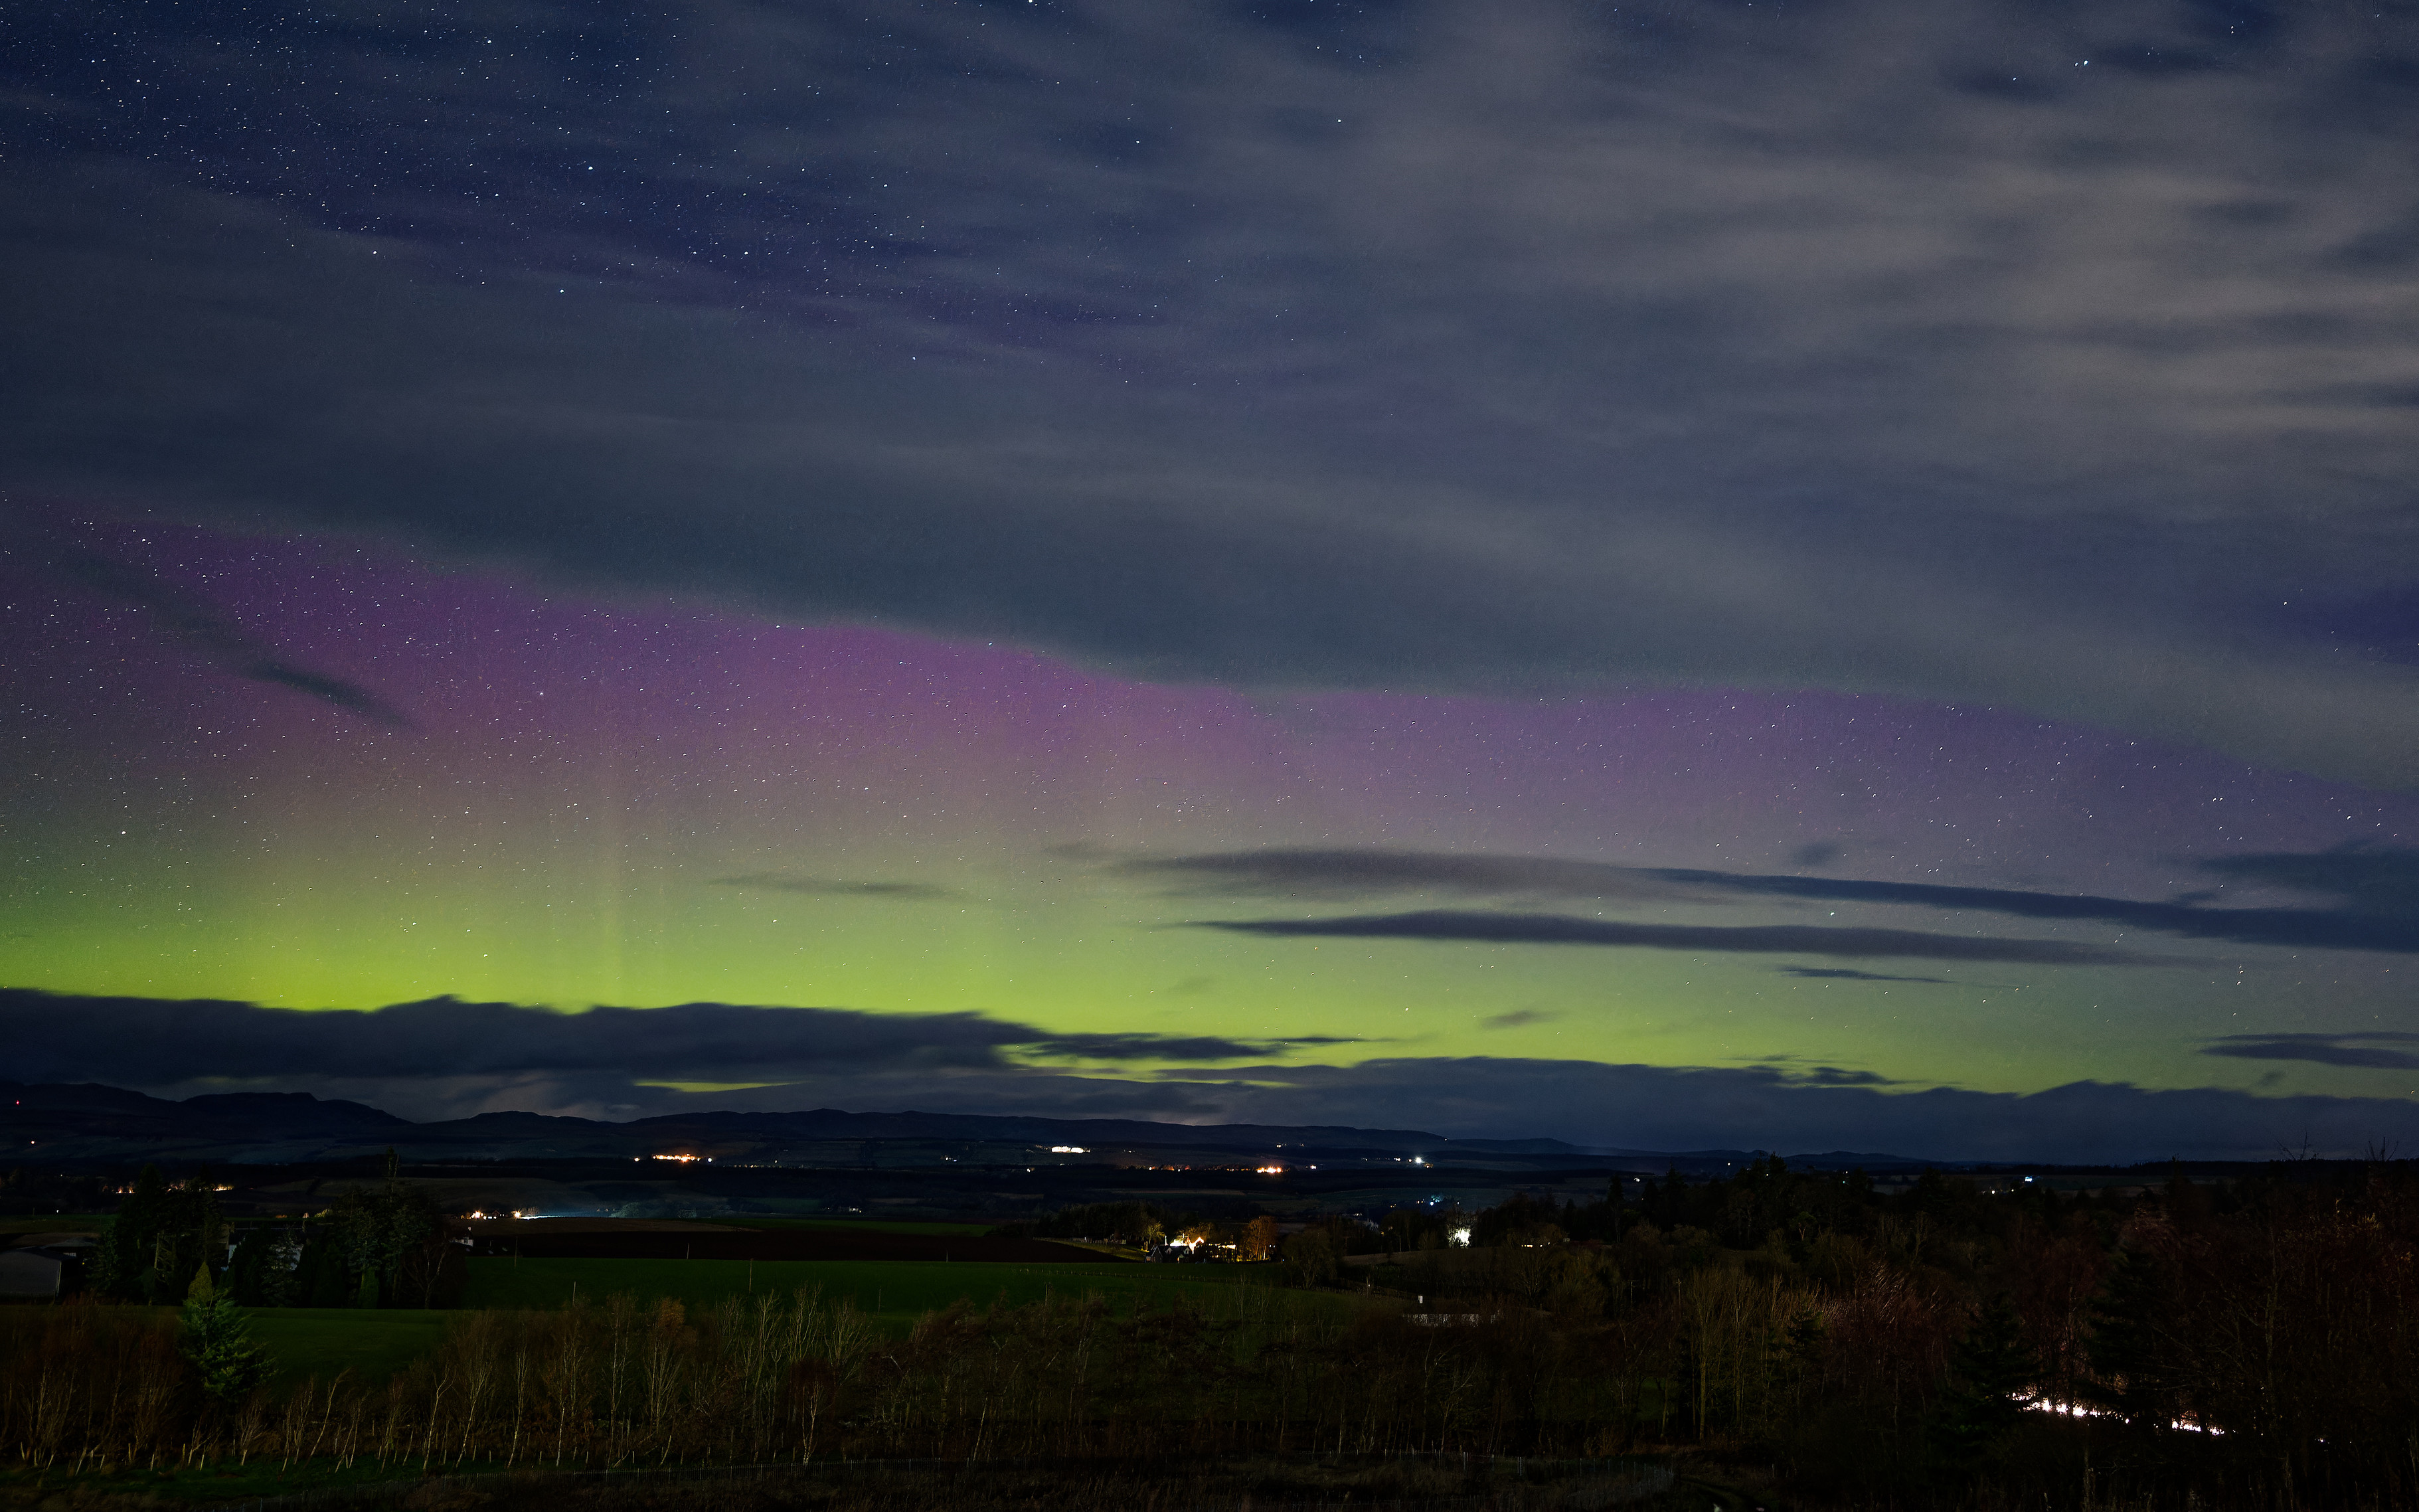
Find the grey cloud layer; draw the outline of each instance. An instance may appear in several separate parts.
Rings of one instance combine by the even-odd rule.
[[[2137,2],[2067,11],[1871,1],[1781,13],[1696,8],[1660,20],[1552,4],[1412,8],[1318,39],[1224,10],[1110,6],[866,17],[702,5],[659,25],[569,5],[521,7],[502,40],[335,25],[304,38],[287,89],[345,129],[211,177],[254,197],[192,192],[91,126],[63,66],[11,97],[55,150],[19,159],[0,205],[6,327],[24,375],[0,422],[0,480],[166,508],[401,534],[436,551],[602,585],[703,589],[781,610],[1017,639],[1153,677],[1498,688],[1645,677],[1883,689],[2022,706],[2381,785],[2419,783],[2419,684],[2292,638],[2269,609],[2314,581],[2350,595],[2419,579],[2406,486],[2419,456],[2407,397],[2419,384],[2417,101],[2397,85],[2419,23],[2304,8],[2233,32],[2197,6]],[[444,163],[480,163],[475,203],[434,167]],[[222,67],[181,33],[184,67]],[[524,157],[471,150],[520,132]]]
[[[2088,920],[2188,938],[2303,949],[2346,949],[2419,953],[2419,852],[2377,846],[2304,854],[2266,853],[2216,858],[2203,869],[2230,881],[2336,895],[2341,904],[2329,908],[2203,907],[2213,892],[2173,903],[2089,895],[1787,874],[1759,874],[1681,868],[1639,868],[1555,858],[1404,851],[1287,848],[1111,860],[1111,871],[1174,884],[1177,892],[1346,899],[1425,891],[1505,899],[1651,899],[1703,903],[1757,899],[1889,905],[2051,920]],[[1421,926],[1446,931],[1460,915],[1394,916],[1428,923],[1369,928],[1368,933],[1415,934]],[[1328,921],[1288,929],[1280,922],[1215,924],[1264,933],[1348,933]],[[1748,937],[1740,930],[1698,930],[1713,949],[1724,936]],[[1853,931],[1808,930],[1845,941]],[[1606,933],[1600,943],[1654,943],[1643,936],[1625,942]],[[1830,949],[1831,954],[1917,952]],[[1733,949],[1788,949],[1743,944]]]
[[[1954,935],[1906,930],[1808,926],[1703,926],[1628,923],[1559,916],[1457,910],[1425,910],[1384,916],[1353,916],[1307,919],[1206,920],[1193,927],[1267,936],[1659,949],[1698,953],[1805,954],[1841,958],[1892,958],[2061,964],[2148,964],[2157,960],[2137,953],[2057,940]]]
[[[1287,1044],[1335,1044],[1334,1039],[1241,1041],[1208,1036],[1098,1033],[1060,1035],[976,1013],[884,1014],[840,1009],[761,1007],[703,1003],[648,1010],[600,1007],[579,1013],[443,997],[365,1011],[285,1011],[237,1001],[87,997],[0,988],[0,1029],[15,1074],[26,1079],[152,1085],[195,1078],[444,1078],[589,1072],[697,1080],[774,1079],[842,1067],[853,1072],[999,1069],[1020,1057],[1188,1062],[1263,1057]]]
[[[706,1004],[646,1011],[602,1009],[578,1014],[442,998],[368,1012],[293,1012],[232,1002],[75,996],[0,990],[0,1022],[12,1076],[34,1082],[88,1080],[179,1094],[236,1087],[352,1098],[421,1119],[507,1109],[624,1118],[688,1108],[905,1110],[1151,1117],[1177,1120],[1419,1126],[1455,1136],[1552,1136],[1589,1146],[1675,1150],[1711,1148],[1866,1149],[1940,1158],[2105,1161],[2182,1157],[2259,1159],[2288,1149],[2347,1154],[2419,1141],[2419,1105],[2397,1098],[2269,1097],[2213,1088],[2162,1090],[2085,1082],[2027,1095],[1949,1089],[1885,1091],[1873,1072],[1827,1065],[1679,1068],[1512,1057],[1385,1057],[1350,1066],[1266,1064],[1120,1074],[1033,1064],[1018,1057],[1222,1061],[1274,1046],[1137,1034],[1052,1037],[975,1014],[901,1015]],[[644,1083],[685,1080],[760,1082],[771,1085],[699,1094]],[[2270,1041],[2395,1039],[2276,1035]]]
[[[1763,1148],[1793,1150],[1874,1149],[1946,1159],[2111,1161],[2166,1158],[2267,1159],[2303,1149],[2354,1156],[2381,1147],[2409,1148],[2419,1135],[2419,1105],[2397,1098],[2264,1097],[2215,1088],[2158,1090],[2087,1081],[2024,1095],[1956,1088],[1888,1092],[1772,1068],[1670,1068],[1535,1059],[1466,1057],[1374,1060],[1350,1068],[1277,1068],[1228,1085],[1216,1104],[1226,1118],[1261,1119],[1281,1108],[1313,1103],[1335,1121],[1370,1121],[1379,1108],[1419,1109],[1418,1125],[1454,1135],[1508,1129],[1591,1145],[1665,1149]],[[1193,1083],[1198,1098],[1209,1100],[1216,1084]]]
[[[709,885],[749,890],[772,891],[809,896],[852,897],[860,899],[914,902],[940,901],[956,896],[953,889],[934,884],[879,880],[852,880],[818,878],[793,873],[766,872],[712,878]]]
[[[2419,1069],[2419,1053],[2395,1046],[2419,1044],[2419,1034],[2390,1032],[2328,1033],[2290,1032],[2225,1036],[2203,1046],[2201,1054],[2233,1058],[2300,1061],[2335,1066],[2368,1069]]]

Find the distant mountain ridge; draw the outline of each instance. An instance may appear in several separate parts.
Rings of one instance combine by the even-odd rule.
[[[1431,1164],[1475,1162],[1614,1165],[1640,1170],[1668,1161],[1696,1170],[1737,1165],[1763,1153],[1744,1150],[1663,1152],[1583,1147],[1554,1139],[1455,1139],[1424,1131],[1312,1125],[1191,1125],[1128,1119],[837,1110],[683,1113],[619,1123],[524,1112],[493,1112],[459,1119],[418,1122],[361,1103],[298,1093],[208,1093],[177,1102],[106,1086],[0,1082],[0,1135],[18,1157],[76,1163],[126,1163],[144,1160],[261,1164],[346,1160],[393,1149],[408,1161],[632,1158],[686,1153],[735,1162],[845,1163],[848,1146],[932,1145],[987,1147],[1002,1162],[1061,1145],[1102,1155],[1176,1151],[1429,1159]],[[1923,1164],[1901,1156],[1800,1157],[1882,1168]]]

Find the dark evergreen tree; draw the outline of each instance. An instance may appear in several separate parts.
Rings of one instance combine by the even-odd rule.
[[[291,1294],[294,1305],[320,1308],[351,1306],[359,1286],[350,1284],[344,1259],[325,1223],[314,1230],[307,1224],[291,1282]]]
[[[320,1305],[430,1306],[445,1268],[446,1246],[436,1208],[422,1191],[393,1179],[376,1192],[356,1187],[346,1192],[328,1216],[324,1229],[344,1279],[346,1298]],[[324,1295],[319,1276],[313,1277],[314,1296]]]
[[[2091,1304],[2087,1358],[2098,1381],[2091,1393],[2098,1404],[2140,1425],[2160,1427],[2175,1420],[2178,1409],[2178,1384],[2166,1345],[2167,1320],[2173,1309],[2167,1274],[2155,1257],[2139,1248],[2119,1251],[2102,1288]]]
[[[1661,1184],[1649,1186],[1644,1196],[1644,1215],[1658,1227],[1666,1229],[1689,1221],[1691,1205],[1689,1189],[1686,1180],[1674,1167],[1671,1167]]]
[[[295,1304],[295,1254],[285,1231],[255,1226],[243,1231],[229,1258],[223,1287],[239,1306],[284,1306]]]
[[[1949,1383],[1933,1425],[1933,1441],[1940,1458],[1953,1469],[1968,1469],[1981,1462],[2020,1420],[2039,1373],[2037,1355],[2025,1339],[2021,1319],[2011,1298],[2002,1291],[1984,1304],[1952,1353]]]
[[[146,1301],[158,1239],[166,1216],[165,1185],[156,1165],[146,1165],[98,1242],[93,1261],[92,1287],[100,1295],[117,1301]]]
[[[180,1301],[195,1267],[208,1263],[215,1274],[224,1262],[224,1230],[211,1178],[206,1170],[174,1185],[163,1181],[156,1166],[146,1165],[96,1248],[92,1284],[100,1294],[116,1300],[167,1304]]]
[[[213,1402],[226,1404],[242,1398],[267,1377],[271,1365],[265,1350],[251,1338],[246,1317],[230,1296],[213,1287],[207,1266],[199,1268],[181,1314],[180,1352],[198,1371],[204,1395]]]

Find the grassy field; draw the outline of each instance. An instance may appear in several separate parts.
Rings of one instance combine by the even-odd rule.
[[[254,1339],[270,1351],[278,1381],[295,1381],[314,1375],[325,1380],[348,1367],[362,1379],[381,1380],[439,1344],[453,1314],[439,1310],[260,1308],[247,1310]]]
[[[65,1232],[88,1232],[96,1230],[111,1222],[110,1214],[60,1214],[28,1215],[0,1215],[0,1238],[17,1235]]]
[[[381,1380],[438,1345],[455,1314],[440,1310],[245,1308],[252,1338],[270,1352],[274,1381],[283,1384],[315,1375],[325,1381],[349,1366],[361,1380]],[[153,1316],[163,1327],[172,1324],[178,1310],[166,1307],[130,1307],[122,1310]]]
[[[750,1215],[719,1215],[702,1221],[732,1227],[764,1230],[836,1230],[952,1236],[979,1236],[989,1232],[990,1226],[978,1224],[906,1221],[855,1218],[797,1218]]]
[[[552,1259],[471,1258],[466,1305],[475,1307],[555,1307],[569,1300],[575,1285],[582,1297],[598,1300],[624,1290],[644,1299],[673,1296],[691,1308],[710,1307],[730,1295],[769,1291],[784,1297],[801,1286],[820,1286],[826,1303],[847,1298],[885,1325],[903,1332],[921,1314],[963,1300],[979,1308],[1004,1297],[1011,1305],[1099,1292],[1117,1313],[1165,1306],[1179,1295],[1196,1298],[1212,1308],[1232,1304],[1241,1288],[1266,1292],[1271,1273],[1256,1267],[1187,1267],[1118,1264],[1027,1266],[972,1262]]]

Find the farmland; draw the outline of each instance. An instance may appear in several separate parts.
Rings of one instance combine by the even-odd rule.
[[[250,1313],[251,1336],[268,1350],[279,1380],[298,1380],[314,1375],[325,1381],[348,1368],[363,1380],[381,1380],[438,1347],[454,1314],[440,1310],[331,1308],[261,1308]]]
[[[575,1295],[600,1301],[613,1292],[630,1292],[643,1301],[673,1297],[692,1310],[715,1305],[730,1296],[768,1293],[784,1297],[801,1288],[817,1288],[828,1304],[847,1302],[887,1330],[902,1333],[921,1315],[962,1301],[975,1307],[1099,1295],[1120,1316],[1189,1298],[1215,1311],[1245,1288],[1264,1292],[1270,1284],[1257,1268],[1063,1264],[1031,1266],[963,1262],[820,1260],[773,1261],[582,1258],[548,1259],[472,1258],[465,1304],[489,1308],[549,1308],[561,1306]]]
[[[1126,1318],[1189,1300],[1211,1316],[1265,1315],[1272,1290],[1271,1273],[1256,1267],[1171,1267],[1127,1264],[1025,1266],[958,1262],[689,1260],[471,1258],[465,1308],[551,1310],[577,1299],[601,1304],[615,1293],[628,1293],[646,1304],[671,1298],[692,1312],[708,1311],[731,1297],[791,1297],[801,1288],[816,1290],[828,1306],[846,1301],[882,1333],[904,1336],[919,1317],[963,1303],[977,1309],[1099,1296],[1114,1317]],[[269,1350],[278,1381],[330,1378],[347,1368],[364,1382],[380,1381],[438,1348],[462,1310],[263,1307],[247,1310],[253,1337]],[[1285,1296],[1321,1313],[1349,1308],[1346,1296],[1289,1291]]]

